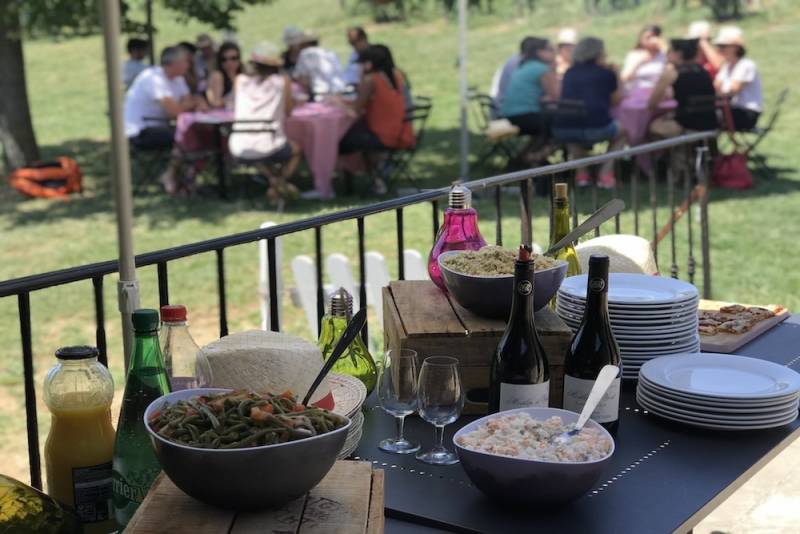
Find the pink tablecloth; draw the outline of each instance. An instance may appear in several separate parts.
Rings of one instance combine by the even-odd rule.
[[[308,166],[314,178],[315,188],[323,199],[330,197],[333,191],[332,182],[338,154],[338,143],[355,120],[340,107],[324,103],[315,102],[305,104],[296,108],[286,122],[285,128],[287,137],[301,146]]]
[[[651,110],[648,105],[651,90],[643,90],[627,95],[617,107],[612,112],[614,116],[627,131],[629,146],[635,146],[646,142],[649,124],[655,118],[677,107],[677,102],[673,99],[662,100],[656,110]],[[643,170],[649,172],[651,167],[650,158],[645,155],[637,157],[637,162]]]
[[[234,115],[233,111],[225,110],[214,110],[206,112],[186,112],[179,115],[176,122],[175,142],[178,147],[187,152],[219,148],[214,145],[213,127],[218,124],[233,121]]]

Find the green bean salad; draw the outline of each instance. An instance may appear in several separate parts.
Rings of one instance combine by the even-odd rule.
[[[333,431],[346,425],[349,419],[317,407],[307,407],[299,403],[289,390],[279,395],[269,394],[259,394],[243,391],[234,391],[229,393],[198,396],[170,404],[166,403],[151,414],[149,425],[159,435],[172,442],[193,447],[213,449],[234,449],[276,444],[302,439]]]

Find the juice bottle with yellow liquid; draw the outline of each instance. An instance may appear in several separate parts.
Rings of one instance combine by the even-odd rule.
[[[98,534],[113,532],[116,524],[111,513],[112,464],[115,433],[111,423],[111,407],[114,391],[113,379],[107,368],[97,361],[98,350],[86,345],[60,348],[56,353],[58,363],[48,372],[44,385],[44,399],[51,413],[51,426],[45,447],[45,461],[49,496],[73,509],[83,524],[85,534]]]

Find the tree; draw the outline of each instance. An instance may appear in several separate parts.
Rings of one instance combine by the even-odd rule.
[[[98,0],[0,0],[0,142],[6,169],[11,169],[27,165],[39,159],[39,151],[32,123],[27,93],[24,58],[22,42],[24,37],[39,36],[67,36],[86,35],[99,30],[99,15]],[[179,20],[195,19],[210,24],[217,29],[233,29],[234,16],[246,6],[269,2],[272,0],[161,0],[162,5],[176,12]],[[134,21],[130,16],[136,8],[152,0],[120,0],[124,27],[130,31],[142,31],[142,24]]]

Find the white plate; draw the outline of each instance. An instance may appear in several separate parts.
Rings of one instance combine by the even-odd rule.
[[[713,407],[750,408],[759,408],[763,409],[782,404],[791,402],[799,397],[798,393],[794,393],[766,399],[723,399],[717,398],[678,392],[656,385],[648,381],[646,378],[642,377],[641,382],[649,391],[657,393],[659,397],[677,401],[681,401]]]
[[[761,405],[717,405],[681,398],[669,396],[665,395],[659,391],[651,388],[646,381],[641,380],[637,387],[637,394],[640,390],[650,400],[664,404],[666,408],[684,409],[696,412],[702,412],[712,414],[725,414],[729,413],[740,414],[757,414],[764,415],[784,411],[789,409],[789,407],[798,405],[798,397],[794,396],[787,400],[777,404]]]
[[[729,424],[758,424],[783,419],[789,416],[793,412],[798,413],[798,402],[796,401],[777,410],[766,412],[743,412],[719,413],[696,409],[692,407],[683,407],[670,405],[654,397],[644,390],[637,389],[637,400],[641,399],[664,411],[677,416],[695,418],[703,422]]]
[[[668,356],[651,360],[642,367],[641,374],[650,382],[668,389],[691,394],[726,399],[766,399],[783,396],[800,391],[800,374],[786,367],[764,360],[729,354],[702,353],[689,358],[678,356]]]
[[[621,313],[628,313],[640,311],[645,311],[653,313],[662,313],[674,310],[685,310],[698,307],[699,298],[694,297],[665,304],[659,304],[655,305],[636,303],[617,303],[609,302],[608,307],[610,311],[615,311]],[[585,304],[585,299],[575,297],[563,292],[557,292],[559,302],[577,307],[583,307]]]
[[[651,316],[665,316],[671,314],[687,314],[696,312],[698,308],[698,302],[694,300],[687,303],[686,305],[662,308],[625,307],[621,308],[609,305],[608,309],[610,315],[631,316],[636,317],[644,315]],[[580,312],[584,309],[585,305],[583,301],[578,302],[564,298],[563,294],[559,296],[556,303],[565,308]]]
[[[620,304],[643,304],[647,305],[670,304],[698,297],[698,292],[696,287],[688,283],[675,279],[657,276],[625,273],[611,273],[609,277],[608,294],[609,303]],[[578,299],[586,299],[587,274],[565,278],[560,288],[561,292]]]
[[[775,428],[787,425],[797,419],[797,413],[788,416],[784,419],[769,423],[746,425],[739,425],[723,424],[693,421],[680,417],[655,409],[645,401],[641,401],[637,400],[638,403],[649,412],[665,419],[699,428],[717,430],[755,430]]]
[[[625,343],[620,344],[620,349],[623,354],[642,357],[650,356],[651,358],[660,355],[672,355],[695,352],[699,352],[699,344],[697,340],[690,340],[685,343],[670,345],[666,344],[657,346],[651,346],[633,345]]]
[[[632,333],[638,333],[647,332],[653,330],[672,330],[697,329],[699,323],[695,316],[692,315],[680,318],[671,318],[668,320],[638,321],[615,317],[609,317],[612,327]],[[561,307],[557,307],[557,313],[563,320],[578,324],[582,321],[582,316],[569,311]]]

